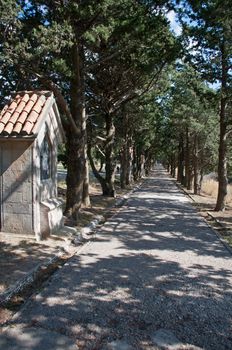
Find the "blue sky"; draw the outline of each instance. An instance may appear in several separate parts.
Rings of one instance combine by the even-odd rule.
[[[167,13],[167,17],[170,22],[170,26],[172,30],[177,36],[180,35],[182,30],[181,27],[178,22],[176,13],[174,13],[176,12],[172,10]]]

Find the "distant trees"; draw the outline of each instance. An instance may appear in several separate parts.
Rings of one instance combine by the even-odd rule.
[[[129,182],[128,167],[128,161],[135,153],[136,147],[132,147],[135,142],[132,131],[135,111],[131,108],[132,104],[137,106],[137,112],[136,129],[141,123],[139,117],[141,118],[139,110],[141,105],[146,102],[141,97],[152,90],[156,89],[156,85],[162,74],[163,69],[176,58],[178,50],[178,42],[170,32],[167,21],[164,16],[164,10],[154,4],[152,12],[145,6],[133,6],[130,10],[119,13],[114,30],[108,38],[100,40],[99,45],[96,50],[97,60],[103,63],[99,66],[94,63],[90,71],[91,73],[88,78],[88,98],[90,109],[90,115],[95,115],[99,127],[94,130],[94,117],[90,119],[91,139],[88,145],[88,153],[93,172],[102,185],[103,194],[111,196],[115,195],[114,178],[116,160],[121,160],[121,183],[123,187]],[[98,150],[100,146],[105,165],[105,172],[104,176],[97,171],[91,151]],[[139,163],[138,160],[133,162],[134,174],[136,178],[136,168]],[[121,142],[120,137],[124,139],[122,149],[118,148]],[[123,126],[124,135],[118,130]],[[104,57],[111,57],[110,60],[105,61]],[[118,137],[115,143],[115,136]],[[99,136],[101,140],[99,145]]]
[[[217,162],[218,129],[217,108],[217,94],[211,89],[209,89],[199,75],[188,65],[178,65],[177,69],[173,74],[170,83],[170,87],[163,102],[163,109],[164,121],[162,130],[163,138],[161,149],[166,149],[165,157],[167,165],[172,175],[177,177],[178,181],[191,190],[193,189],[195,194],[200,194],[202,176],[207,172],[214,169]]]
[[[231,39],[232,33],[232,23],[231,19],[232,13],[232,4],[230,0],[221,1],[219,0],[206,1],[196,0],[181,0],[176,3],[180,4],[179,11],[183,26],[185,39],[188,43],[188,49],[190,53],[188,57],[191,62],[197,71],[201,74],[202,78],[211,83],[217,83],[219,86],[220,108],[219,106],[220,125],[218,159],[218,177],[219,187],[217,201],[215,210],[224,210],[225,206],[225,201],[227,193],[227,139],[230,132],[232,120],[229,116],[229,102],[231,99],[231,83],[232,61],[232,43]]]

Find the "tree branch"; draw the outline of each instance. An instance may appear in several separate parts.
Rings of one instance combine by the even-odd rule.
[[[47,78],[40,74],[35,72],[32,73],[42,82],[42,84],[45,86],[54,93],[55,98],[56,96],[57,103],[59,107],[62,111],[67,117],[70,124],[73,128],[75,134],[79,135],[80,133],[73,118],[67,103],[65,99],[60,91],[59,87],[53,82],[48,78]]]

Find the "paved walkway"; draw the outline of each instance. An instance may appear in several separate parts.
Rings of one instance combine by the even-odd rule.
[[[79,349],[92,350],[177,349],[232,349],[231,317],[232,313],[232,262],[231,255],[221,243],[215,234],[197,214],[187,198],[177,189],[173,181],[160,169],[153,173],[153,177],[146,179],[142,187],[132,195],[124,207],[99,230],[96,241],[89,244],[81,254],[72,258],[50,281],[41,293],[28,302],[14,320],[12,324],[0,337],[0,348],[6,350],[49,349],[64,350]]]

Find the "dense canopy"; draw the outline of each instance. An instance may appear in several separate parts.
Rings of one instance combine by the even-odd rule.
[[[73,1],[55,0],[0,0],[0,102],[2,107],[12,91],[44,89],[53,91],[61,114],[66,137],[66,143],[61,156],[67,167],[67,196],[65,214],[76,221],[81,204],[89,205],[88,184],[88,161],[102,188],[103,195],[115,196],[115,171],[120,167],[120,183],[123,188],[149,172],[155,161],[161,161],[182,184],[199,194],[203,175],[215,170],[218,174],[219,188],[216,210],[225,209],[227,181],[227,160],[230,150],[231,114],[231,76],[232,60],[231,31],[232,5],[230,1],[213,0],[209,1],[173,0],[141,1],[127,0]],[[174,28],[170,22],[170,16],[175,17]],[[178,27],[179,35],[175,34],[175,27]]]

